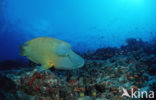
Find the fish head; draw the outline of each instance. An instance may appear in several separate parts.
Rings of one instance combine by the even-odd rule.
[[[70,45],[65,44],[61,44],[57,46],[56,49],[55,54],[56,52],[56,56],[54,60],[54,65],[56,69],[60,69],[69,70],[75,69],[83,67],[84,63],[84,59],[74,52],[72,50]]]

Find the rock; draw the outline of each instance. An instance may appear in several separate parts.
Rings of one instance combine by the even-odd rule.
[[[63,70],[46,70],[39,72],[32,69],[29,69],[11,70],[1,72],[0,81],[0,100],[6,97],[11,98],[7,100],[17,100],[17,96],[22,100],[32,100],[29,98],[35,98],[35,94],[38,97],[45,97],[52,96],[54,100],[58,98],[58,97],[67,99],[67,100],[71,99],[80,100],[109,100],[113,98],[114,100],[118,100],[118,97],[121,96],[121,91],[119,94],[119,87],[123,87],[127,89],[131,89],[131,86],[136,86],[140,88],[140,89],[144,89],[148,87],[150,89],[154,89],[156,85],[154,84],[149,84],[155,77],[155,70],[156,66],[155,61],[156,63],[155,55],[150,56],[143,51],[145,50],[140,49],[124,54],[122,50],[122,55],[117,54],[114,56],[108,54],[104,56],[102,55],[98,55],[102,53],[102,48],[98,53],[95,57],[96,58],[90,60],[86,60],[84,67],[76,70],[67,71]],[[93,88],[96,92],[96,96],[93,97]],[[101,56],[102,60],[97,60],[96,57]],[[79,99],[80,93],[85,93],[80,97]],[[109,56],[108,58],[104,57]]]
[[[35,96],[29,95],[20,91],[17,91],[18,99],[21,100],[35,100]],[[10,100],[12,100],[11,98]]]
[[[87,96],[82,97],[84,98],[78,98],[78,100],[92,100],[91,97]]]
[[[152,64],[149,68],[148,70],[150,75],[156,75],[156,64]]]

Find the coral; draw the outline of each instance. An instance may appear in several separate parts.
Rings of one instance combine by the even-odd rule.
[[[140,49],[126,53],[118,54],[109,58],[100,60],[90,59],[86,60],[83,68],[72,70],[56,70],[58,69],[53,70],[51,69],[38,72],[37,70],[26,68],[21,69],[17,71],[10,71],[6,72],[2,71],[0,75],[4,75],[12,81],[10,82],[15,84],[17,88],[15,89],[16,91],[15,95],[22,100],[22,97],[28,96],[28,98],[32,98],[34,100],[130,100],[130,98],[125,97],[121,97],[122,93],[121,87],[123,87],[128,90],[129,90],[128,93],[133,87],[134,91],[138,90],[150,90],[148,89],[154,90],[156,85],[154,80],[155,76],[149,74],[155,65],[155,59],[156,55],[152,54],[150,55],[145,52],[143,48],[140,48]],[[7,88],[3,88],[3,90],[7,90]],[[103,56],[104,55],[100,55],[96,54],[99,56]]]

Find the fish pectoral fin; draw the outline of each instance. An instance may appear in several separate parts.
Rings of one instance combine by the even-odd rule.
[[[42,68],[43,70],[48,69],[51,67],[54,67],[54,64],[51,62],[50,62],[47,64],[42,65]]]
[[[50,62],[50,63],[40,65],[42,66],[37,67],[38,71],[42,71],[48,69],[55,66],[54,65],[54,64]]]
[[[42,65],[42,69],[45,70],[50,68],[51,66],[48,64],[44,64],[46,65]]]
[[[43,64],[45,65],[38,66],[37,69],[39,72],[50,68],[50,67],[52,67],[47,64]]]

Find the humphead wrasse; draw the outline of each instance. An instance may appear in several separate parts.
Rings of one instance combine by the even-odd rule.
[[[71,46],[71,45],[63,41],[49,37],[38,37],[40,38],[36,38],[29,41],[25,42],[23,46],[21,46],[21,50],[20,55],[25,56],[30,60],[33,62],[38,63],[36,64],[41,64],[41,69],[47,69],[51,67],[55,67],[57,69],[62,69],[67,70],[74,69],[78,68],[83,67],[84,63],[84,59],[82,58],[74,52],[72,51]]]

